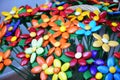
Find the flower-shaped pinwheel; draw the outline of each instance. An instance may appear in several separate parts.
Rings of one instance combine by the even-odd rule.
[[[11,50],[7,50],[7,51],[3,53],[4,52],[0,52],[0,71],[2,71],[4,67],[4,66],[8,66],[12,64],[12,62],[10,58],[9,60],[10,53],[11,55]]]
[[[45,30],[43,29],[36,30],[35,28],[31,27],[28,29],[29,33],[30,34],[23,34],[19,36],[23,39],[25,39],[25,44],[24,42],[25,45],[29,44],[32,40],[33,39],[38,39],[44,34]]]
[[[40,73],[40,80],[47,80],[48,76],[49,75],[53,74],[53,69],[52,65],[54,60],[54,58],[51,54],[51,56],[47,57],[46,61],[43,57],[38,56],[36,60],[37,60],[38,66],[33,67],[31,70],[31,71],[33,74],[37,74]],[[48,70],[48,68],[49,68],[49,69]],[[46,70],[48,71],[45,71]],[[47,73],[47,74],[46,75],[46,73]]]
[[[94,41],[93,46],[94,47],[102,47],[102,48],[105,52],[109,52],[110,48],[111,47],[115,47],[119,45],[119,43],[117,41],[109,40],[109,38],[108,34],[104,34],[102,38],[100,35],[99,35],[95,33],[93,33],[93,37],[98,40]]]
[[[79,27],[83,28],[81,30],[77,30],[76,33],[76,34],[83,35],[84,34],[86,36],[90,36],[88,35],[93,34],[91,33],[97,31],[101,29],[101,25],[97,26],[96,25],[96,21],[92,20],[89,24],[86,25],[80,22],[78,25],[79,25]]]
[[[19,18],[18,13],[18,8],[17,7],[13,7],[11,11],[9,12],[2,12],[2,15],[6,17],[4,20],[6,21],[11,19],[14,18]]]
[[[15,47],[20,40],[20,37],[21,31],[18,27],[17,30],[16,30],[14,35],[10,36],[8,36],[6,37],[6,41],[10,42],[9,45],[10,46],[14,47],[14,45]]]
[[[61,3],[60,0],[55,0],[54,4],[57,6],[61,6],[65,4],[67,2],[62,1]]]
[[[115,32],[120,31],[120,22],[118,22],[107,20],[106,23],[111,29],[111,30]]]
[[[9,36],[13,35],[13,34],[16,30],[18,27],[20,23],[20,19],[18,20],[16,21],[18,22],[13,21],[9,24],[6,25],[7,29],[5,36]]]
[[[97,66],[99,66],[104,65],[104,61],[102,59],[98,59],[97,57],[98,51],[94,50],[91,51],[92,55],[91,58],[87,60],[87,65],[83,66],[80,66],[78,70],[79,72],[83,72],[83,75],[85,76],[86,71],[90,70],[89,71],[91,76],[87,77],[87,78],[85,77],[83,77],[87,80],[88,80],[88,78],[94,77],[95,77],[98,71],[97,70]],[[90,80],[92,80],[91,78]],[[89,74],[89,73],[88,72],[88,74]]]
[[[32,12],[34,12],[32,8],[30,7],[32,6],[27,5],[25,6],[21,6],[19,9],[18,13],[20,17],[25,17],[30,16]]]
[[[52,3],[50,2],[48,3],[46,3],[39,6],[40,10],[42,11],[46,11],[50,10],[51,6],[52,8]]]
[[[16,55],[17,57],[22,59],[20,63],[21,66],[23,66],[27,65],[30,59],[30,54],[26,54],[25,52],[21,52]]]
[[[69,69],[70,65],[71,64],[67,62],[62,65],[61,61],[58,59],[54,59],[53,66],[53,70],[51,70],[51,73],[53,73],[52,80],[58,80],[58,78],[61,80],[68,80],[67,75],[65,72]],[[46,68],[45,73],[48,74],[48,71],[49,69],[50,71],[49,67],[47,71],[47,69]]]
[[[3,36],[6,34],[7,28],[4,24],[3,21],[0,25],[0,43],[1,43]]]
[[[84,46],[81,44],[79,44],[78,46],[77,44],[76,53],[72,52],[67,51],[69,52],[65,52],[65,55],[69,57],[73,58],[70,62],[70,66],[73,67],[77,64],[78,61],[79,65],[84,66],[87,64],[86,60],[90,58],[92,55],[91,51],[86,52],[82,52],[84,51]]]
[[[104,11],[100,13],[96,10],[94,12],[90,12],[89,14],[89,18],[84,20],[84,24],[85,22],[86,24],[90,22],[92,20],[96,21],[98,23],[105,23],[106,21],[107,12],[105,11]]]
[[[42,46],[43,40],[42,36],[41,39],[40,37],[37,41],[37,39],[33,39],[31,43],[31,47],[25,49],[25,53],[32,56],[30,58],[30,63],[32,63],[36,60],[36,56],[39,55],[43,54],[44,50],[41,46]]]
[[[77,8],[74,13],[73,15],[68,15],[68,18],[72,21],[76,19],[80,21],[82,21],[83,20],[85,16],[89,16],[89,13],[91,12],[87,11],[83,11],[83,13],[81,8]]]
[[[73,13],[75,11],[71,9],[66,9],[71,5],[67,4],[62,5],[64,6],[60,6],[53,8],[51,8],[51,11],[53,11],[49,14],[54,15],[59,15],[63,17],[65,17],[69,14]]]
[[[116,58],[111,57],[109,59],[108,57],[107,64],[106,66],[98,66],[97,69],[98,71],[104,74],[106,74],[105,79],[106,80],[114,80],[112,79],[116,80],[120,80],[120,76],[119,72],[120,74],[120,69],[116,63],[114,59]]]

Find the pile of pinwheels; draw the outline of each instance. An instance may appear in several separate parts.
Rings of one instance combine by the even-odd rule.
[[[107,2],[95,0],[82,0],[78,1],[74,0],[61,1],[57,0],[52,2],[48,2],[44,4],[38,5],[33,8],[28,5],[23,5],[18,8],[14,7],[8,12],[4,11],[0,13],[5,17],[0,26],[0,74],[4,74],[4,71],[6,67],[10,68],[14,71],[21,76],[22,80],[120,80],[120,45],[119,47],[120,41],[120,22],[117,18],[120,14],[120,13],[117,9],[118,5],[119,6],[118,2]],[[89,6],[90,5],[98,9],[89,10],[78,7],[76,7],[80,5],[85,5]],[[25,71],[20,70],[13,62],[15,61],[23,67],[23,69],[26,65],[28,69]],[[13,56],[13,54],[17,56]]]

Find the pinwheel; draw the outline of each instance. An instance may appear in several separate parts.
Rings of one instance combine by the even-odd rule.
[[[31,47],[27,48],[26,48],[24,52],[25,52],[27,56],[27,54],[32,56],[30,58],[30,63],[33,63],[36,59],[37,55],[42,55],[44,52],[44,48],[42,48],[43,38],[41,37],[42,38],[37,39],[39,40],[33,39],[31,43]]]
[[[120,74],[120,69],[116,63],[113,57],[110,57],[109,59],[108,57],[107,64],[106,66],[99,66],[98,65],[97,70],[103,74],[103,75],[106,74],[105,79],[106,80],[111,80],[109,79],[113,80],[111,79],[118,80],[120,79],[120,75],[119,72]]]
[[[41,11],[46,11],[50,10],[51,6],[52,8],[52,3],[50,2],[43,4],[39,6]]]
[[[96,21],[92,20],[93,21],[90,21],[88,25],[81,23],[81,22],[78,24],[81,29],[76,31],[76,34],[81,35],[83,35],[88,36],[92,34],[92,32],[95,32],[101,29],[101,25],[96,26]]]
[[[42,37],[43,33],[44,35],[45,30],[41,28],[37,30],[35,28],[31,27],[29,29],[28,27],[29,34],[24,34],[20,35],[21,40],[22,39],[25,39],[25,43],[23,44],[27,45],[34,39],[40,39],[38,38]]]
[[[16,54],[17,57],[22,59],[20,63],[21,66],[23,66],[27,65],[30,59],[30,56],[32,56],[23,52],[19,52],[21,53]]]
[[[19,18],[18,11],[18,9],[15,5],[15,8],[14,6],[10,12],[4,12],[3,10],[2,15],[6,17],[4,20],[6,21],[11,19],[14,18]]]
[[[67,9],[70,5],[66,3],[67,4],[62,5],[64,6],[60,6],[53,8],[51,8],[51,13],[49,14],[54,15],[59,15],[63,17],[65,17],[69,14],[73,13],[74,11],[71,9]]]
[[[115,47],[119,45],[120,44],[116,41],[110,40],[108,34],[104,34],[102,37],[99,35],[95,33],[93,33],[93,36],[96,40],[97,38],[97,40],[93,42],[93,47],[102,47],[102,48],[105,52],[109,52],[110,48],[111,47]]]
[[[74,13],[74,14],[67,15],[69,16],[66,18],[70,19],[70,21],[76,20],[77,18],[78,21],[82,21],[86,15],[88,17],[90,12],[88,11],[82,11],[82,9],[81,8],[77,8]]]
[[[40,73],[40,80],[47,80],[48,76],[49,75],[53,74],[53,69],[52,65],[54,60],[54,58],[51,54],[51,56],[47,57],[46,61],[43,57],[38,56],[36,60],[38,64],[38,66],[33,67],[31,70],[31,71],[33,74],[37,74]],[[46,70],[47,70],[47,71],[46,72]]]
[[[13,47],[17,45],[20,40],[20,37],[21,31],[18,27],[16,31],[15,30],[15,35],[9,36],[6,37],[6,41],[10,42],[9,43],[9,46],[12,46]]]
[[[4,52],[0,52],[0,71],[2,71],[5,66],[8,66],[12,64],[12,62],[10,58],[9,60],[10,53],[11,55],[11,50],[8,50]]]

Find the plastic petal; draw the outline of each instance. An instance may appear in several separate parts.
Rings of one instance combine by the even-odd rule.
[[[29,49],[28,47],[25,51],[25,53],[30,54],[33,52],[31,46]]]
[[[110,67],[115,65],[115,61],[113,57],[109,57],[111,58],[108,58],[107,62],[107,66]]]
[[[31,43],[32,47],[37,47],[37,40],[35,39],[33,39]]]
[[[119,45],[120,44],[116,41],[109,41],[108,45],[112,47],[115,47]]]
[[[91,29],[92,33],[93,32],[97,31],[101,29],[101,26],[97,26]]]
[[[30,63],[33,63],[36,59],[36,53],[32,53],[31,57],[30,58]]]
[[[110,73],[108,73],[105,78],[105,80],[113,80],[113,75]]]
[[[95,33],[93,33],[93,37],[99,40],[103,39],[101,37],[101,36]]]
[[[95,41],[93,43],[93,47],[101,47],[103,44],[104,43],[100,40]]]
[[[103,44],[102,47],[105,52],[109,52],[110,50],[110,46],[107,44]]]
[[[85,72],[88,68],[87,64],[86,66],[80,66],[78,70],[80,72]]]
[[[120,74],[119,73],[115,73],[114,76],[114,80],[120,80]]]
[[[96,23],[93,19],[91,22],[90,20],[89,26],[92,28],[96,28]]]
[[[107,74],[105,73],[108,73],[109,70],[108,67],[104,66],[98,66],[97,69],[99,72]]]
[[[86,31],[84,30],[77,30],[75,33],[80,35],[85,34]]]
[[[86,31],[84,34],[87,36],[88,36],[93,32],[90,31]]]
[[[80,22],[78,25],[83,29],[85,28],[85,24],[84,24]]]

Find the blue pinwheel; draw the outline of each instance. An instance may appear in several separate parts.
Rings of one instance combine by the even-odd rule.
[[[78,30],[77,29],[76,34],[81,35],[89,36],[89,35],[93,33],[91,32],[95,32],[101,29],[101,25],[96,26],[96,21],[92,20],[92,22],[91,20],[89,24],[84,24],[80,22],[79,24],[78,24],[81,29],[82,30]]]
[[[114,57],[110,57],[109,59],[108,57],[107,64],[106,66],[98,66],[97,69],[98,71],[106,75],[105,78],[105,80],[114,80],[112,79],[116,80],[120,80],[120,67],[116,64],[115,59]]]

